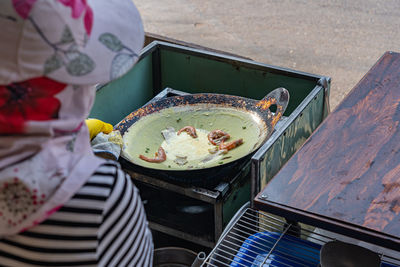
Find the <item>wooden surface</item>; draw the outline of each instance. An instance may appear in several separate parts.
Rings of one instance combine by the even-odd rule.
[[[400,53],[387,52],[381,58],[305,143],[255,199],[256,207],[263,209],[278,209],[293,218],[300,214],[302,218],[310,217],[313,222],[339,225],[343,229],[354,231],[371,231],[378,235],[384,235],[399,243],[400,233],[400,107]],[[263,194],[264,200],[260,198]]]

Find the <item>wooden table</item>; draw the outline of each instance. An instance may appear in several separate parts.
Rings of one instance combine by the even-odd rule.
[[[290,220],[299,221],[340,233],[400,251],[400,53],[386,52],[332,113],[326,119],[299,150],[257,196],[254,202],[256,208],[283,216]]]

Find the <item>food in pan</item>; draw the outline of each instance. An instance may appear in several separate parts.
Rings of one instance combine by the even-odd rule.
[[[271,135],[276,122],[282,115],[286,108],[289,98],[288,92],[283,87],[274,90],[261,100],[254,100],[236,96],[217,94],[198,94],[170,97],[153,102],[131,113],[119,123],[117,127],[123,135],[124,144],[121,156],[125,162],[142,167],[144,171],[166,170],[159,173],[161,176],[180,175],[186,176],[186,170],[200,170],[189,172],[191,176],[203,175],[203,169],[215,168],[216,176],[221,175],[227,169],[240,167],[244,160],[255,152]],[[166,160],[155,164],[141,159],[139,155],[151,158],[161,145],[166,155]],[[275,112],[269,109],[271,104],[277,105]],[[197,137],[193,137],[195,129]],[[225,135],[216,129],[225,132]],[[221,144],[222,150],[218,149]]]
[[[244,143],[242,138],[228,143],[221,142],[219,145],[219,150],[224,152],[222,153],[226,154],[229,150],[231,150]]]
[[[212,130],[208,135],[208,140],[214,145],[218,145],[222,142],[229,139],[230,137],[231,136],[227,133],[221,130]]]
[[[206,135],[206,131],[202,129],[199,129],[199,137],[196,130],[193,126],[185,126],[176,133],[174,127],[169,127],[160,132],[165,139],[156,153],[155,158],[150,158],[141,154],[139,156],[140,159],[152,163],[159,163],[164,162],[167,158],[166,154],[168,154],[168,158],[172,158],[174,163],[180,166],[182,166],[197,158],[202,158],[200,163],[205,163],[214,159],[243,144],[243,138],[227,143],[224,142],[230,138],[229,134],[221,130],[214,130]],[[188,135],[181,135],[182,132],[186,132]],[[212,149],[208,146],[215,145]],[[150,151],[146,150],[147,154]]]
[[[231,108],[216,108],[208,106],[199,106],[199,108],[193,107],[168,108],[158,112],[150,114],[138,121],[123,134],[124,143],[123,157],[140,166],[154,169],[167,170],[187,170],[202,169],[229,163],[250,153],[259,143],[266,132],[261,130],[258,117],[253,114]],[[161,146],[165,152],[166,160],[162,162],[160,156],[154,158],[154,154]],[[218,149],[221,144],[222,150]]]
[[[207,131],[203,129],[196,129],[196,135],[195,139],[191,133],[192,131],[180,133],[180,131],[176,132],[173,127],[167,127],[167,129],[163,130],[162,133],[164,140],[162,140],[161,145],[167,153],[167,158],[172,166],[183,166],[185,165],[190,166],[190,163],[193,163],[197,160],[209,154],[208,150],[211,146],[208,144],[207,137]],[[181,128],[183,129],[187,127]]]
[[[191,136],[194,138],[198,138],[197,137],[196,129],[194,127],[190,126],[186,126],[184,127],[178,131],[177,135],[179,135],[184,131],[185,131]]]
[[[139,155],[139,158],[145,161],[153,163],[160,163],[165,161],[166,159],[166,154],[163,148],[161,147],[159,147],[158,152],[155,153],[155,158],[150,158],[143,155]]]

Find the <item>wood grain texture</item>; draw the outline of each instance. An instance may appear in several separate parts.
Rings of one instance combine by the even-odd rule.
[[[349,223],[400,238],[400,105],[400,53],[387,52],[380,59],[340,104],[327,118],[300,149],[271,181],[258,196],[263,194],[268,196],[268,200],[280,204]],[[259,198],[255,200],[260,202]]]

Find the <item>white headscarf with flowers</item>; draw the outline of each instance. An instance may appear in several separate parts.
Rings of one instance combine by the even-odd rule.
[[[139,52],[143,44],[144,34],[139,14],[130,0],[1,0],[0,5],[0,20],[2,27],[0,35],[0,236],[11,235],[38,224],[59,208],[73,196],[103,161],[93,155],[90,145],[89,134],[84,120],[88,115],[94,100],[95,93],[94,84],[107,82],[117,78],[126,73],[137,61]]]

